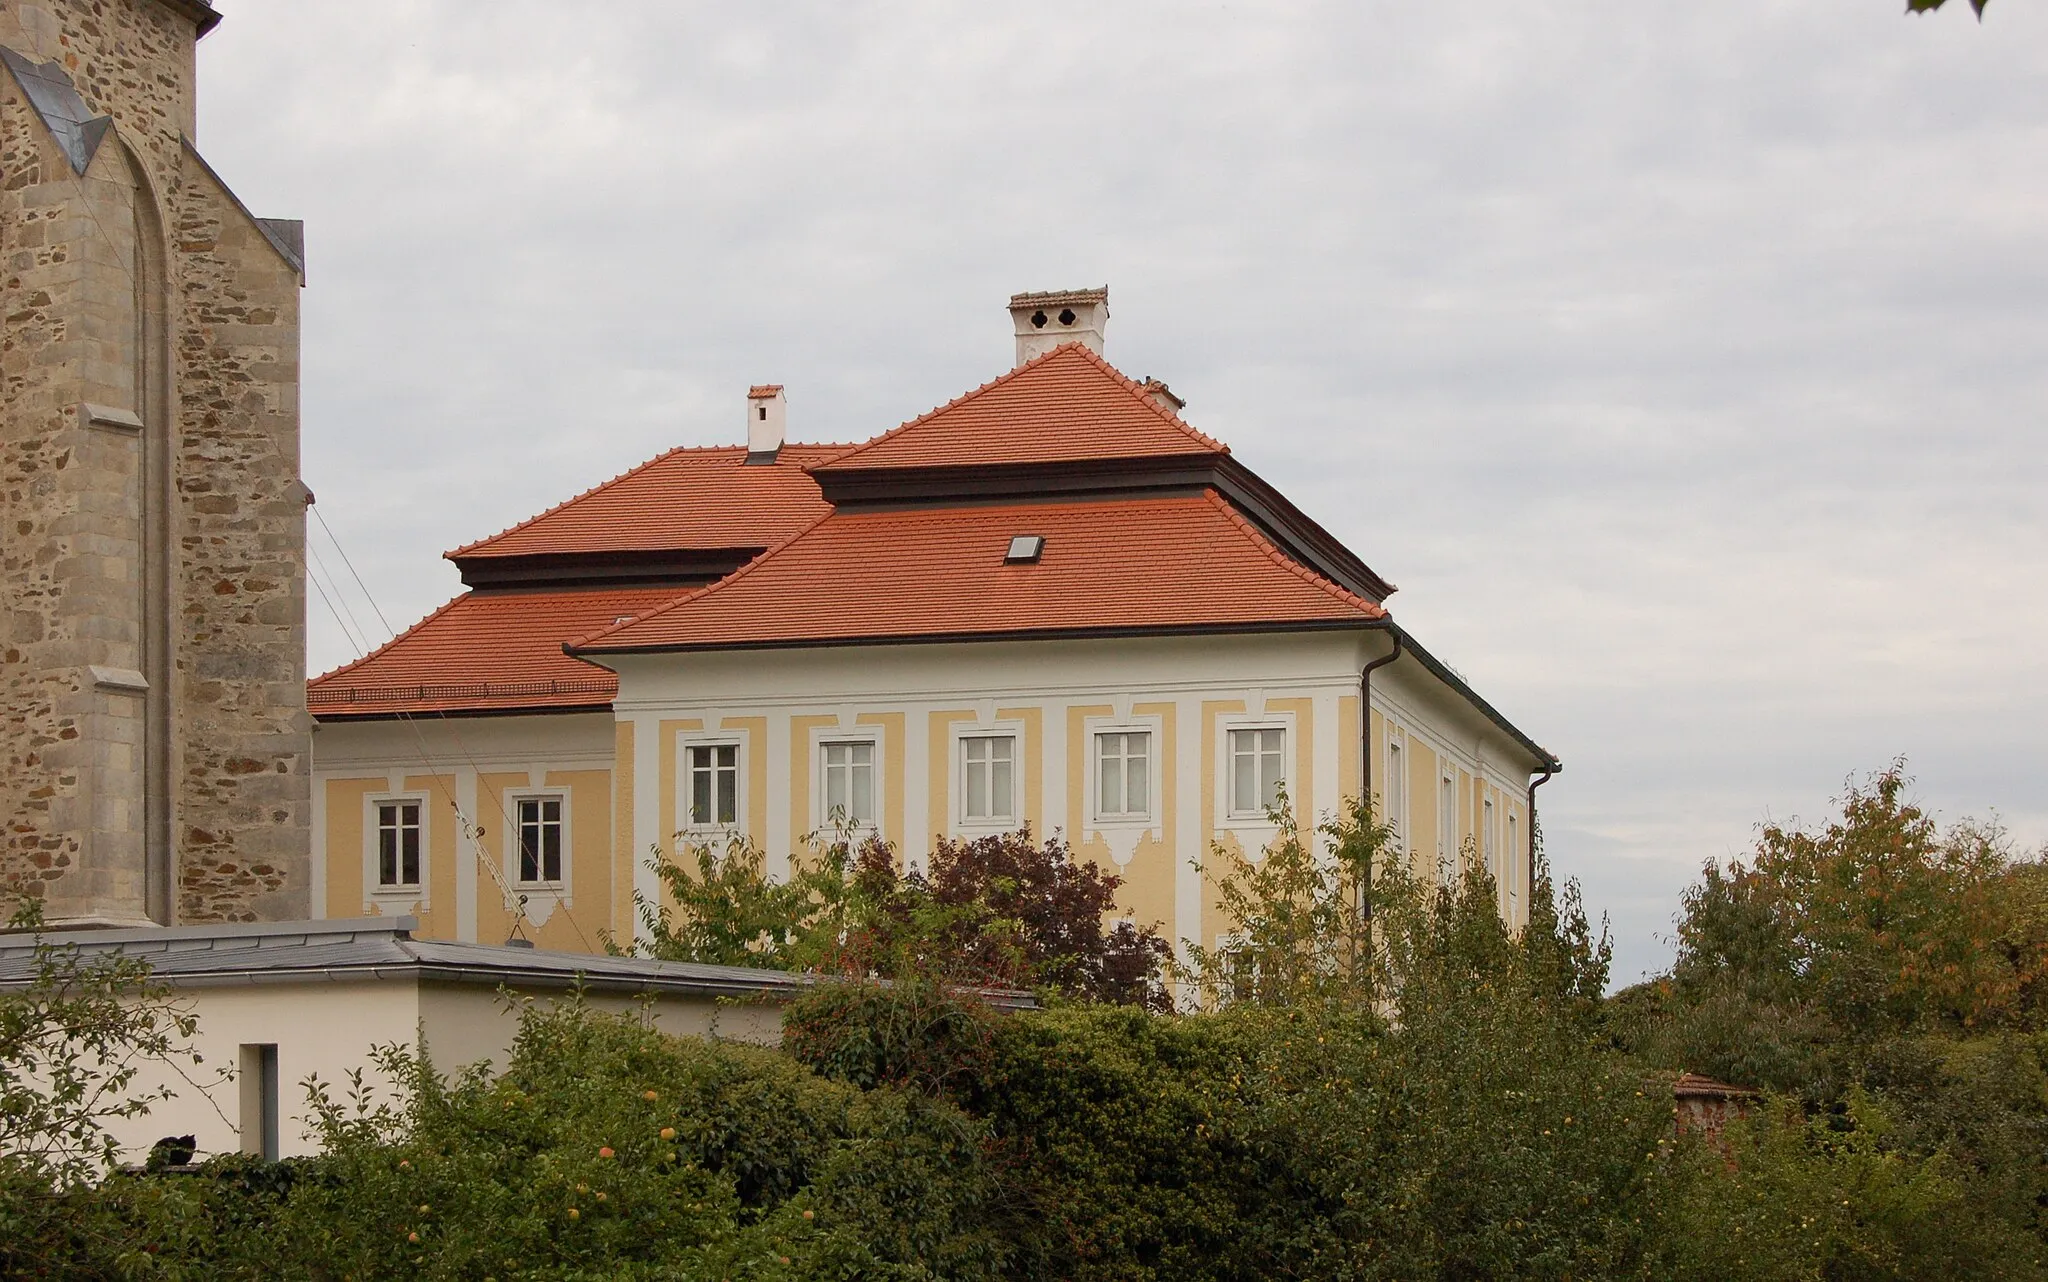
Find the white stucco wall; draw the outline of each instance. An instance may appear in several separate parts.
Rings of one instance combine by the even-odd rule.
[[[242,1047],[272,1043],[278,1047],[279,1155],[296,1156],[315,1153],[304,1082],[314,1074],[344,1100],[349,1071],[361,1068],[373,1085],[387,1085],[373,1067],[370,1048],[383,1044],[417,1045],[422,1036],[438,1070],[446,1076],[482,1059],[503,1066],[517,1026],[517,1014],[494,989],[483,985],[421,984],[409,978],[363,982],[299,983],[187,988],[176,999],[199,1018],[193,1045],[203,1060],[182,1074],[151,1066],[136,1081],[138,1092],[169,1085],[179,1097],[115,1128],[126,1160],[140,1161],[161,1136],[193,1134],[202,1156],[254,1147],[259,1119],[244,1115],[244,1079],[219,1081],[219,1069],[240,1066]],[[617,1012],[645,1010],[654,1027],[671,1035],[709,1035],[770,1046],[780,1041],[780,1009],[774,1005],[721,1004],[710,998],[665,997],[645,1006],[633,997],[592,993],[587,1000],[593,1008]],[[555,1000],[556,994],[537,994],[535,1001]]]

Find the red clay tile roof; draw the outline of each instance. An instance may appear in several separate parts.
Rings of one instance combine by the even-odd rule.
[[[310,681],[308,707],[315,717],[364,716],[438,712],[608,706],[617,690],[614,675],[564,655],[561,643],[674,601],[679,589],[667,587],[586,590],[475,592],[459,596],[372,654]]]
[[[846,451],[845,445],[792,444],[784,446],[774,464],[746,464],[746,446],[674,449],[503,532],[446,553],[450,560],[605,551],[661,551],[772,546],[830,510],[804,468]]]
[[[1207,490],[1196,495],[836,513],[739,571],[631,624],[597,630],[577,647],[593,652],[969,635],[988,636],[1111,629],[1225,628],[1375,621],[1385,610],[1336,586],[1286,557],[1220,496]],[[1008,540],[1022,533],[1045,537],[1042,558],[1035,564],[1005,565]]]
[[[845,451],[812,469],[824,473],[849,470],[1072,461],[1123,458],[1228,454],[1228,448],[1163,410],[1143,386],[1125,377],[1079,342],[1062,345],[959,398],[866,443]]]
[[[748,395],[749,399],[770,398],[784,390],[783,385],[754,385],[750,387]]]

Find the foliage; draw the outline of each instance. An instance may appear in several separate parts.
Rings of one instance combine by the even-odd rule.
[[[1947,0],[1908,0],[1908,11],[1916,13],[1937,10],[1945,4]],[[1973,11],[1980,20],[1989,0],[1970,0]]]
[[[1676,961],[1670,975],[1621,999],[1639,1048],[1653,1060],[1750,1083],[1834,1098],[1846,1087],[1871,1047],[1888,1039],[2034,1026],[2040,1021],[2037,996],[2048,977],[2048,923],[2042,866],[2016,861],[2000,829],[1967,821],[1944,829],[1905,797],[1906,777],[1897,763],[1844,792],[1840,817],[1816,829],[1765,826],[1749,859],[1708,866],[1684,898]]]
[[[1977,1278],[2012,1280],[2044,1277],[2041,1242],[1998,1217],[1973,1196],[1966,1173],[1940,1154],[1917,1160],[1895,1142],[1892,1120],[1876,1100],[1855,1090],[1841,1109],[1810,1116],[1795,1099],[1776,1099],[1755,1116],[1734,1122],[1719,1145],[1693,1139],[1675,1151],[1658,1175],[1651,1268],[1655,1276],[1687,1282],[1718,1282],[1722,1279],[1870,1279]]]
[[[671,960],[770,966],[860,977],[931,977],[966,985],[1035,987],[1079,1000],[1121,1002],[1163,1009],[1168,1002],[1161,974],[1169,948],[1156,931],[1126,922],[1104,927],[1122,880],[1077,860],[1059,835],[1037,843],[1029,829],[972,839],[942,839],[933,847],[929,874],[899,874],[894,846],[846,827],[812,835],[782,881],[769,878],[763,853],[743,836],[729,839],[722,853],[703,845],[685,845],[681,857],[654,861],[664,891],[660,902],[639,901],[643,954]]]
[[[153,1105],[171,1097],[168,1084],[140,1089],[134,1084],[146,1068],[157,1067],[190,1081],[184,1066],[200,1061],[190,1045],[197,1019],[151,979],[147,962],[110,952],[88,957],[38,935],[31,980],[18,992],[0,995],[0,1180],[25,1175],[67,1185],[95,1176],[114,1162],[119,1151],[108,1124],[148,1114]],[[36,930],[41,924],[38,903],[29,900],[8,923],[11,930]]]
[[[1278,832],[1264,848],[1250,852],[1218,843],[1201,869],[1214,887],[1222,914],[1233,923],[1233,943],[1219,948],[1188,940],[1182,973],[1209,1006],[1242,1001],[1278,1007],[1312,1004],[1373,1003],[1377,997],[1372,929],[1375,867],[1392,847],[1392,829],[1374,819],[1368,806],[1356,805],[1322,825],[1329,844],[1328,857],[1318,855],[1283,794],[1271,817]]]

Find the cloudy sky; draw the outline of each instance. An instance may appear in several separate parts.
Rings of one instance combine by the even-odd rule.
[[[1399,585],[1396,616],[1568,765],[1542,796],[1551,857],[1615,923],[1618,980],[1662,965],[1677,893],[1703,860],[1741,853],[1761,820],[1821,816],[1846,777],[1907,756],[1922,799],[1948,817],[1998,812],[2025,848],[2048,841],[2048,513],[2048,10],[2015,0],[1909,19],[1898,0],[1661,0],[1637,6],[1539,0],[949,4],[219,0],[227,21],[201,45],[201,149],[258,213],[307,219],[303,468],[323,514],[389,623],[402,627],[459,590],[441,551],[505,526],[673,445],[735,441],[749,382],[787,383],[795,437],[852,441],[898,423],[1009,367],[1009,292],[1109,283],[1109,357],[1128,373],[1169,379],[1189,413]],[[315,598],[315,669],[355,653]],[[316,525],[316,547],[373,633],[373,613]]]

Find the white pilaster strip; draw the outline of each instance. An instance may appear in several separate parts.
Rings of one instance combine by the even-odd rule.
[[[1040,819],[1041,830],[1035,834],[1042,840],[1058,828],[1072,841],[1078,838],[1078,833],[1068,832],[1068,707],[1064,702],[1046,702],[1041,704],[1042,746],[1042,803],[1044,812]]]
[[[1312,736],[1311,800],[1318,813],[1298,816],[1301,822],[1311,827],[1315,852],[1320,859],[1330,855],[1329,839],[1320,822],[1322,814],[1337,815],[1345,792],[1345,782],[1339,775],[1340,744],[1338,731],[1339,701],[1337,693],[1325,691],[1314,695],[1311,706],[1313,719]]]
[[[457,939],[466,942],[478,942],[477,890],[478,860],[487,856],[472,834],[458,831],[456,839],[455,898]],[[498,818],[480,814],[478,808],[478,782],[476,770],[467,763],[456,767],[455,776],[456,803],[462,814],[468,817],[473,826],[494,827]]]
[[[905,708],[904,787],[905,831],[900,836],[907,871],[922,872],[928,867],[931,842],[934,836],[930,823],[930,773],[929,768],[930,708],[914,703]]]
[[[789,776],[791,746],[790,713],[786,710],[773,710],[766,717],[765,751],[767,764],[766,779],[761,782],[766,794],[766,830],[763,836],[768,876],[777,881],[786,881],[790,875],[790,865],[794,835],[791,830],[792,781]]]
[[[1202,780],[1206,763],[1201,760],[1202,710],[1200,697],[1183,696],[1177,700],[1175,768],[1177,795],[1175,822],[1177,841],[1173,855],[1175,862],[1175,918],[1171,930],[1177,957],[1184,966],[1189,959],[1186,947],[1187,942],[1208,942],[1201,939],[1201,911],[1203,899],[1203,873],[1194,862],[1198,857],[1206,862],[1207,854],[1202,841]]]

